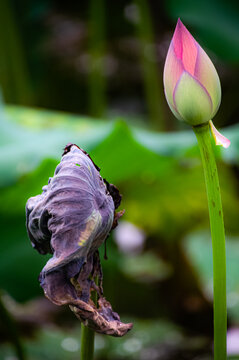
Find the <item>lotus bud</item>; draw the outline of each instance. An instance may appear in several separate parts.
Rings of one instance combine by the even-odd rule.
[[[169,106],[175,117],[193,126],[199,126],[208,123],[215,115],[219,107],[221,99],[221,90],[220,81],[215,67],[206,53],[200,46],[183,24],[179,18],[175,30],[172,40],[170,44],[165,63],[163,76],[165,95]],[[214,137],[217,138],[219,133],[214,133],[214,128],[210,126]],[[218,144],[225,146],[218,139]]]

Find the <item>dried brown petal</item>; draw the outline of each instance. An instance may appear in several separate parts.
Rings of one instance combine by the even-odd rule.
[[[116,226],[117,220],[123,213],[116,214],[115,209],[120,205],[121,197],[117,188],[100,177],[99,170],[87,153],[75,145],[69,143],[65,148],[60,164],[56,168],[53,178],[49,179],[48,185],[44,186],[42,194],[29,199],[26,206],[27,230],[33,246],[42,254],[53,253],[53,257],[47,262],[40,275],[40,282],[46,296],[54,303],[58,305],[68,304],[80,320],[86,325],[97,332],[114,336],[122,336],[132,328],[132,324],[123,324],[120,320],[119,315],[113,311],[111,305],[103,298],[102,274],[98,252],[99,246],[104,242],[112,228]],[[90,300],[91,290],[96,290],[98,294],[98,307]],[[95,278],[99,278],[99,286],[95,284]]]

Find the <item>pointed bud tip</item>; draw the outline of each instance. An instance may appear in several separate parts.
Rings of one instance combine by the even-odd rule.
[[[184,24],[182,22],[180,18],[180,16],[177,21],[177,22],[176,26],[180,26]]]
[[[185,25],[183,23],[180,18],[178,18],[175,29],[175,32],[180,32],[185,31],[189,32]],[[190,35],[192,36],[191,33]]]

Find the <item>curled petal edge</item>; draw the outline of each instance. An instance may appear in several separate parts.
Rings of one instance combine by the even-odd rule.
[[[215,127],[211,119],[209,122],[209,123],[213,137],[215,141],[215,144],[221,146],[225,148],[228,148],[230,146],[231,142],[231,141],[221,134]]]

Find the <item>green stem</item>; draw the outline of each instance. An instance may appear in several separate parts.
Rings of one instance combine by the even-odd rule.
[[[0,0],[0,19],[1,27],[5,30],[0,32],[0,82],[3,90],[4,100],[7,102],[27,105],[31,105],[34,103],[34,99],[31,80],[28,67],[20,32],[17,22],[17,14],[14,10],[13,1],[7,0]]]
[[[94,331],[90,329],[82,324],[81,327],[81,360],[93,360],[94,356]]]
[[[163,97],[163,90],[160,79],[158,65],[156,61],[156,54],[154,33],[152,21],[152,17],[150,11],[149,2],[146,0],[134,0],[139,12],[139,20],[136,24],[136,28],[137,36],[139,39],[141,47],[141,54],[140,58],[143,77],[144,84],[144,88],[147,104],[149,116],[151,123],[152,127],[156,129],[161,131],[165,130],[165,126],[163,110],[163,105],[162,101]]]
[[[89,46],[90,64],[90,68],[88,80],[89,96],[89,111],[91,116],[100,117],[105,116],[106,106],[106,79],[104,73],[104,58],[106,54],[105,43],[106,39],[105,30],[105,0],[91,0],[89,4]]]
[[[197,138],[200,150],[204,172],[206,187],[208,202],[210,222],[213,254],[213,278],[214,300],[214,360],[224,360],[227,358],[226,347],[227,321],[226,292],[226,260],[225,237],[222,207],[220,189],[217,168],[213,150],[212,148],[209,127],[208,123],[204,126],[193,128]]]
[[[94,356],[94,342],[95,332],[82,324],[81,325],[81,360],[93,360]],[[96,305],[97,303],[97,293],[95,290],[92,296],[92,299]],[[98,278],[96,278],[95,281],[96,285],[98,285]]]

